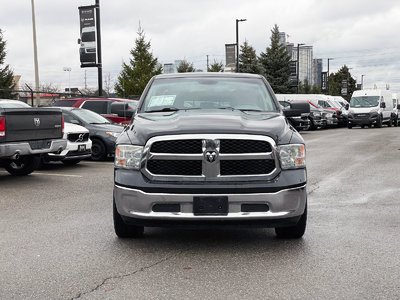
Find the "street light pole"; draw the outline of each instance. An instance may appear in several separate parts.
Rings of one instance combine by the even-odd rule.
[[[236,19],[236,70],[237,74],[239,71],[239,36],[238,27],[238,23],[241,22],[247,21],[247,19]]]
[[[329,76],[330,78],[329,73],[329,66],[330,60],[334,60],[334,58],[328,58],[327,61],[327,92],[329,95]]]
[[[296,73],[297,77],[297,95],[299,92],[299,53],[300,55],[299,50],[301,45],[305,45],[302,43],[298,43],[297,46],[297,71],[296,69],[297,73],[296,71],[297,75]]]
[[[364,75],[361,75],[361,90],[363,90],[363,77],[367,75],[362,74]]]
[[[34,0],[31,0],[32,13],[32,17],[33,37],[33,41],[34,59],[35,79],[35,89],[37,92],[39,91],[39,77],[38,62],[37,47],[36,30],[35,19],[35,15]],[[36,92],[36,97],[35,97],[37,101],[37,105],[40,105],[39,100],[40,102],[40,97],[39,93],[37,93]]]

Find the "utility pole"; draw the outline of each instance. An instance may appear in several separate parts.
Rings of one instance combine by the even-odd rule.
[[[206,55],[207,59],[207,73],[209,70],[209,55]]]
[[[238,23],[241,22],[247,21],[247,19],[236,19],[236,73],[240,72],[239,71],[239,38],[238,27]]]
[[[97,52],[98,58],[97,56],[98,65],[97,63],[98,73],[98,91],[100,98],[103,94],[102,65],[101,44],[101,36],[100,27],[101,29],[100,22],[100,6],[99,1],[101,0],[97,0],[95,1],[96,11],[96,25],[97,39],[96,37],[97,43]]]
[[[35,88],[36,92],[39,92],[39,75],[38,62],[37,47],[36,30],[35,19],[35,15],[34,0],[31,0],[32,13],[32,17],[33,37],[34,59],[35,79]],[[40,94],[36,93],[35,97],[37,102],[36,105],[40,106]]]
[[[330,76],[329,71],[329,66],[330,60],[332,60],[335,58],[328,58],[327,61],[327,94],[329,94],[329,76],[330,78],[329,74]]]
[[[305,44],[301,43],[298,43],[297,46],[297,68],[296,72],[297,78],[297,95],[299,92],[299,65],[300,67],[299,62],[300,60],[299,57],[300,52],[299,54],[300,46]]]
[[[363,90],[363,80],[364,76],[367,76],[363,74],[362,76],[361,74],[361,90]]]

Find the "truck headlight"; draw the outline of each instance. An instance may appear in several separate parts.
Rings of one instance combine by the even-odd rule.
[[[116,147],[115,154],[115,162],[114,160],[115,167],[119,168],[139,170],[140,168],[140,163],[142,155],[143,150],[143,146],[127,145],[119,145]]]
[[[277,147],[278,151],[282,169],[290,169],[303,168],[306,166],[305,149],[305,145],[303,144],[290,144],[288,145],[282,145]]]

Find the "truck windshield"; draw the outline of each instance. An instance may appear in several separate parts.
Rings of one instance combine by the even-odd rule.
[[[379,96],[358,96],[356,97],[352,97],[350,101],[350,106],[353,107],[374,107],[378,106],[379,98]]]
[[[155,80],[152,84],[141,107],[140,112],[173,111],[178,110],[201,109],[235,109],[245,111],[279,112],[277,105],[273,99],[262,79],[258,78],[238,78],[200,77],[195,77],[191,78],[160,78]]]

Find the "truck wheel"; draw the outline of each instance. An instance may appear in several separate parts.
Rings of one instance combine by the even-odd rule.
[[[352,129],[352,124],[350,123],[348,123],[347,126],[348,129]]]
[[[139,226],[129,225],[125,223],[121,216],[118,212],[116,206],[115,201],[113,201],[113,214],[114,228],[116,235],[120,238],[138,238],[143,237],[144,232],[144,228],[143,226]]]
[[[377,121],[377,122],[374,126],[377,128],[382,128],[382,124],[383,124],[382,120],[382,116],[380,116]]]
[[[398,127],[398,120],[396,117],[394,120],[394,127]]]
[[[365,127],[365,125],[361,125],[361,128],[364,129]]]
[[[78,164],[81,160],[79,159],[76,159],[72,160],[63,160],[62,163],[67,166],[70,166]]]
[[[393,120],[391,116],[390,119],[388,123],[388,127],[392,127],[393,124]]]
[[[277,237],[279,238],[296,239],[300,238],[304,235],[306,227],[307,217],[307,204],[306,204],[304,212],[297,224],[295,226],[285,227],[279,227],[275,228],[275,232]]]
[[[102,160],[106,158],[107,153],[106,152],[106,148],[103,142],[97,139],[93,139],[95,140],[92,140],[92,149],[91,147],[92,152],[91,159],[97,161]]]
[[[39,167],[41,162],[41,158],[36,156],[22,156],[17,160],[13,160],[8,163],[5,165],[5,169],[12,175],[17,176],[23,176],[27,175],[31,173]]]

